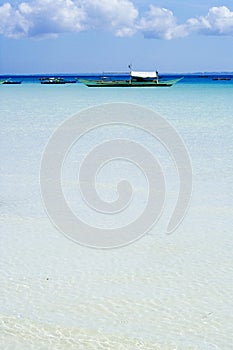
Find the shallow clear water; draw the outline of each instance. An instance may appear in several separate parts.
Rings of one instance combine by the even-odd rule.
[[[233,105],[233,83],[200,81],[187,80],[167,89],[89,89],[79,84],[55,86],[43,86],[39,84],[0,85],[0,151],[1,163],[0,186],[1,233],[0,238],[0,289],[1,293],[0,310],[0,349],[160,349],[165,350],[182,349],[231,349],[233,341],[232,334],[232,285],[233,281],[232,242],[233,207],[232,203]],[[64,192],[73,209],[77,209],[84,220],[89,220],[86,208],[81,206],[76,188],[76,172],[81,161],[91,146],[107,138],[125,135],[144,144],[158,156],[164,169],[167,183],[166,210],[157,225],[142,239],[126,247],[109,251],[95,250],[80,246],[67,239],[53,227],[46,215],[40,196],[39,179],[40,162],[44,148],[52,132],[67,118],[84,108],[107,102],[127,102],[140,104],[156,111],[166,118],[177,130],[185,142],[191,157],[193,169],[193,195],[189,211],[184,221],[173,235],[165,235],[165,228],[173,208],[178,190],[178,182],[173,164],[161,146],[145,133],[125,128],[108,128],[85,136],[68,157],[64,174]],[[111,199],[115,195],[113,187],[122,173],[132,179],[136,192],[135,200],[132,204],[132,218],[141,210],[146,199],[146,184],[142,175],[132,168],[120,163],[117,169],[109,167],[99,178],[99,190],[104,199]],[[109,223],[106,218],[105,225],[117,225],[117,220]],[[104,221],[92,218],[99,226]]]

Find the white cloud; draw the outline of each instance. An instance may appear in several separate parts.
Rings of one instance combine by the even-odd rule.
[[[8,37],[17,38],[25,36],[32,37],[51,36],[55,36],[59,33],[63,32],[78,31],[85,29],[83,23],[85,19],[85,15],[84,11],[76,6],[72,0],[36,0],[35,1],[26,3],[24,2],[19,4],[18,8],[14,8],[8,3],[6,3],[0,7],[0,33]]]
[[[83,5],[85,9],[88,14],[89,20],[93,28],[106,29],[111,31],[117,36],[128,36],[132,35],[136,31],[135,22],[138,16],[138,11],[135,7],[131,1],[125,0],[85,0]]]
[[[17,10],[13,9],[10,3],[4,3],[0,8],[0,34],[2,34],[6,36],[7,37],[17,38],[26,35],[28,31],[29,27],[29,23],[21,13],[19,10]]]
[[[194,32],[204,35],[233,35],[233,12],[224,6],[218,7],[212,7],[206,16],[201,16],[196,18],[192,18],[188,19],[185,23],[178,25],[177,20],[173,13],[169,10],[164,8],[159,8],[151,5],[149,10],[140,21],[139,28],[143,33],[146,38],[155,38],[164,39],[168,40],[180,37],[184,37]]]
[[[100,29],[112,31],[117,36],[131,36],[135,31],[134,20],[138,17],[138,12],[133,3],[128,0],[39,0],[35,0],[31,2],[23,2],[19,4],[17,8],[13,8],[8,2],[0,7],[0,33],[8,37],[12,37],[17,38],[23,36],[33,37],[50,36],[55,36],[62,32],[78,32],[89,29]]]
[[[137,32],[142,33],[147,38],[153,38],[169,40],[176,38],[184,37],[192,33],[198,33],[202,35],[233,35],[233,12],[229,10],[226,6],[215,7],[211,7],[207,15],[189,19],[184,23],[178,24],[177,20],[173,12],[168,9],[150,5],[149,10],[144,14],[140,16],[139,11],[135,6],[132,0],[31,0],[33,1],[22,2],[14,6],[7,2],[0,7],[0,34],[10,38],[29,37],[39,37],[56,36],[60,33],[69,32],[79,32],[85,30],[97,30],[108,31],[119,37],[131,36]]]
[[[69,32],[85,30],[86,14],[84,10],[80,7],[76,6],[72,0],[36,0],[30,3],[21,3],[18,8],[18,10],[21,14],[30,23],[27,34],[30,37],[55,36],[60,33],[65,32]]]
[[[140,21],[138,28],[143,33],[146,38],[153,38],[164,39],[169,40],[178,37],[182,37],[188,34],[184,25],[177,25],[177,21],[175,16],[174,16],[173,12],[165,8],[161,8],[151,5],[150,9]]]
[[[233,35],[233,12],[224,6],[220,7],[212,7],[206,16],[202,16],[198,18],[192,18],[187,21],[187,27],[190,32],[195,31],[205,35]]]

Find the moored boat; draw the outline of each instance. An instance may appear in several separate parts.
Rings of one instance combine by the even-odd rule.
[[[216,77],[211,80],[218,81],[229,81],[232,79],[228,77]]]
[[[22,81],[18,81],[9,79],[5,80],[0,81],[1,84],[21,84]]]
[[[40,78],[41,84],[64,84],[66,83],[64,79],[62,78],[49,77],[47,78]]]
[[[140,72],[132,71],[131,70],[129,79],[123,80],[117,80],[105,77],[102,77],[102,78],[98,80],[90,79],[79,79],[79,82],[84,84],[89,87],[170,87],[182,79],[182,78],[175,79],[171,80],[161,80],[158,75],[158,72]]]
[[[21,81],[5,81],[1,84],[14,84],[12,85],[17,84],[21,84]]]
[[[41,77],[43,78],[39,78],[39,79],[42,85],[43,84],[67,84],[76,83],[77,81],[77,79],[69,80],[63,79],[65,78],[55,77]]]

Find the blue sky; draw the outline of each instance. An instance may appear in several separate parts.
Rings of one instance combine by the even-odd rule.
[[[114,71],[127,71],[127,66],[131,61],[135,70],[146,70],[157,69],[162,72],[229,71],[233,71],[233,0],[227,0],[156,0],[49,0],[0,0],[0,74],[64,73]]]

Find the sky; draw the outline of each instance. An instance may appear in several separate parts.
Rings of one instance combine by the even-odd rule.
[[[135,70],[158,70],[162,72],[202,72],[233,71],[233,0],[113,0],[0,0],[0,74],[75,73],[112,71],[126,72],[130,62]]]

